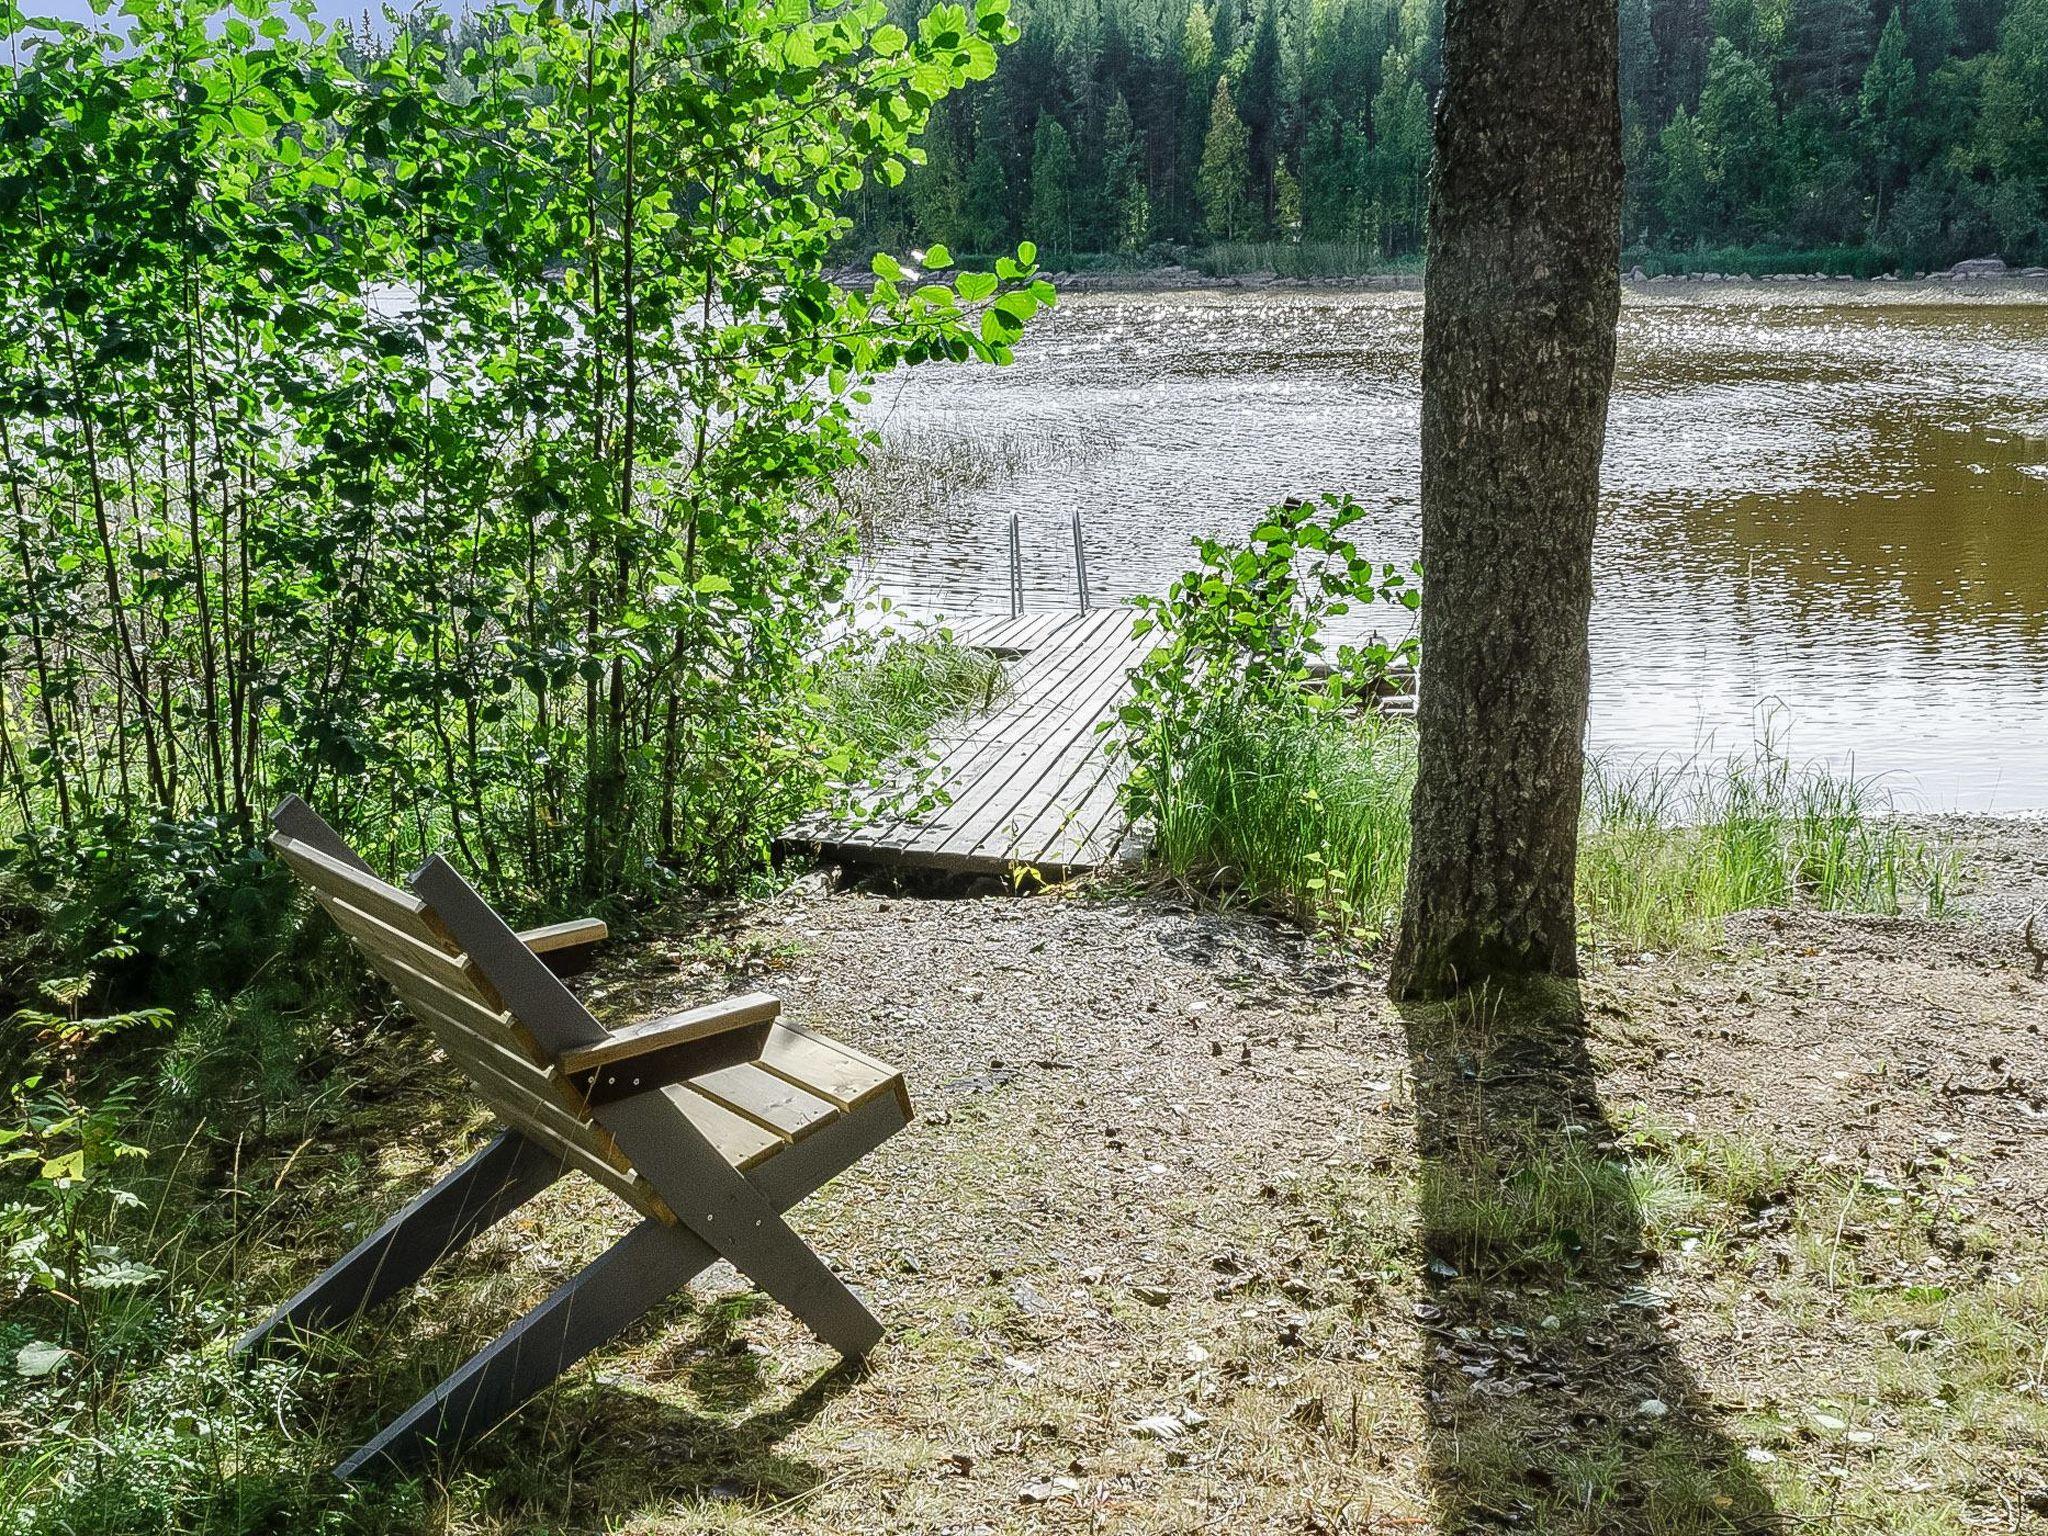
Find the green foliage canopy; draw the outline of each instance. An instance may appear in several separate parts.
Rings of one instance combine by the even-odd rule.
[[[824,277],[852,226],[841,210],[868,184],[900,185],[933,105],[992,69],[1013,32],[1003,0],[938,5],[906,28],[877,0],[820,11],[804,0],[489,7],[455,26],[426,17],[372,48],[269,1],[137,0],[103,23],[39,23],[0,0],[0,562],[0,846],[39,883],[88,878],[131,895],[167,881],[211,891],[286,789],[308,794],[388,866],[446,841],[514,903],[621,890],[665,866],[715,884],[748,868],[786,817],[861,763],[809,701],[809,658],[844,584],[849,545],[830,485],[864,448],[856,413],[868,379],[903,364],[1007,357],[1026,320],[1052,296],[1022,255],[948,281],[943,248],[914,273],[884,254],[866,292]]]
[[[1441,0],[1174,0],[1163,8],[1124,0],[1034,0],[999,78],[975,85],[935,114],[924,136],[936,180],[974,163],[1000,219],[930,224],[922,192],[864,194],[857,216],[863,238],[961,240],[991,251],[1024,234],[1054,252],[1144,254],[1128,238],[1126,169],[1135,158],[1147,204],[1148,244],[1198,246],[1216,237],[1223,182],[1203,183],[1217,84],[1224,83],[1246,136],[1245,208],[1220,215],[1233,240],[1315,243],[1340,267],[1412,258],[1421,247],[1432,103],[1440,81]],[[1728,261],[1728,247],[1750,245],[1766,270],[1924,268],[1995,252],[2016,264],[2048,262],[2043,0],[1623,0],[1621,11],[1627,242],[1653,262]],[[1062,124],[1071,145],[1072,234],[1035,227],[1029,213],[1034,141],[1047,116]],[[1136,143],[1130,155],[1110,120],[1121,99]],[[927,0],[889,0],[906,19]]]

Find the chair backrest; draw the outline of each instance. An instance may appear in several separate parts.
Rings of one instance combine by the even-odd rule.
[[[620,1151],[609,1133],[591,1120],[583,1098],[420,896],[382,881],[300,802],[287,802],[294,814],[281,813],[269,844],[472,1083],[480,1097],[511,1126],[612,1190],[644,1213],[674,1220],[666,1205]],[[320,835],[323,848],[303,834]]]

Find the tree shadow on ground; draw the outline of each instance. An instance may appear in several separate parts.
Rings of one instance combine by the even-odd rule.
[[[1428,1422],[1430,1472],[1448,1532],[1520,1531],[1678,1535],[1780,1532],[1785,1527],[1742,1452],[1718,1427],[1716,1410],[1678,1353],[1624,1150],[1600,1097],[1577,987],[1556,983],[1403,1008],[1416,1099],[1420,1217],[1427,1269],[1420,1371]]]

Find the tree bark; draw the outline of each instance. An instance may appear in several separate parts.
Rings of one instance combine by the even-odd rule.
[[[1449,0],[1444,37],[1444,86],[1436,114],[1423,330],[1421,480],[1424,583],[1419,775],[1412,808],[1413,844],[1392,988],[1402,998],[1439,997],[1491,976],[1577,973],[1574,886],[1589,681],[1588,626],[1600,462],[1615,353],[1622,190],[1616,0]]]

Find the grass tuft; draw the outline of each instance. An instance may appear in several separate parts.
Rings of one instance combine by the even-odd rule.
[[[1007,689],[1007,676],[1000,658],[989,652],[963,646],[943,636],[920,638],[892,637],[835,651],[824,665],[817,689],[827,711],[840,732],[874,757],[887,760],[918,748],[935,728],[950,719],[989,708]]]
[[[1177,756],[1174,775],[1161,789],[1154,853],[1172,875],[1187,882],[1222,888],[1344,937],[1368,939],[1377,934],[1398,906],[1408,855],[1408,813],[1415,768],[1413,731],[1375,716],[1304,716],[1268,710],[1216,710]]]
[[[1624,950],[1663,949],[1711,940],[1719,919],[1743,910],[1804,906],[1834,911],[1945,916],[1956,876],[1954,857],[1913,836],[1894,819],[1892,798],[1875,780],[1817,765],[1799,767],[1767,738],[1745,755],[1714,761],[1656,759],[1625,768],[1595,763],[1588,775],[1579,875],[1579,903],[1597,940]]]

